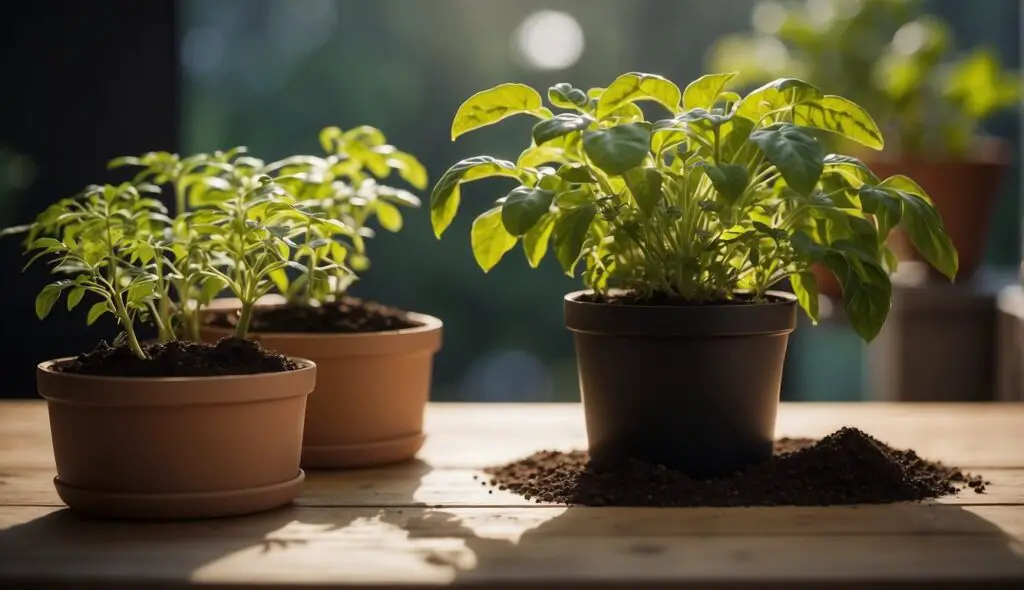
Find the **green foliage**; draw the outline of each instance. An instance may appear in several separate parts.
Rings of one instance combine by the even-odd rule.
[[[753,13],[754,33],[729,35],[719,39],[708,56],[709,67],[716,70],[735,70],[741,72],[731,82],[742,85],[755,84],[785,76],[795,76],[852,99],[873,113],[897,149],[912,154],[965,156],[978,132],[979,125],[991,116],[1020,102],[1021,82],[1018,73],[1004,70],[992,49],[981,46],[961,55],[954,52],[955,46],[949,26],[933,15],[923,13],[922,0],[828,0],[813,3],[765,0],[757,5]],[[802,126],[823,117],[837,117],[848,129],[845,138],[877,150],[880,137],[864,131],[861,109],[852,109],[844,98],[820,105],[823,110],[794,111],[794,122]]]
[[[661,76],[629,72],[604,89],[581,90],[562,82],[546,92],[551,105],[570,112],[544,117],[535,124],[531,142],[514,163],[482,155],[456,163],[436,182],[430,200],[434,232],[440,239],[458,210],[460,184],[486,177],[510,177],[519,185],[473,222],[471,244],[479,266],[489,272],[521,238],[529,266],[537,268],[549,248],[567,275],[581,275],[586,286],[602,294],[621,288],[646,298],[656,294],[706,302],[729,300],[744,291],[763,302],[770,288],[788,277],[803,309],[817,319],[817,285],[810,265],[820,263],[837,275],[843,287],[845,306],[858,333],[868,341],[874,338],[886,320],[891,298],[891,254],[884,244],[889,232],[901,223],[926,258],[952,280],[958,260],[939,216],[924,191],[909,178],[898,176],[880,181],[858,158],[826,152],[818,136],[828,133],[878,150],[883,144],[881,131],[863,108],[844,98],[824,94],[816,87],[797,79],[777,79],[743,97],[722,89],[735,74],[710,74],[695,81],[682,90]],[[457,121],[484,103],[489,113],[534,115],[547,110],[532,98],[541,94],[516,84],[477,94],[458,110]],[[634,103],[645,100],[658,104],[665,117],[648,122]],[[497,116],[474,128],[500,120]]]
[[[112,160],[109,167],[131,166],[141,169],[128,184],[89,187],[81,194],[50,206],[30,225],[4,229],[3,234],[28,233],[24,244],[33,261],[48,255],[55,273],[71,276],[45,286],[36,299],[36,313],[41,319],[48,315],[61,294],[66,292],[68,310],[78,306],[89,292],[95,296],[86,319],[90,325],[105,313],[113,313],[135,355],[146,357],[133,329],[137,320],[154,323],[161,341],[180,339],[199,341],[200,310],[225,289],[242,302],[235,336],[246,337],[256,300],[276,290],[298,304],[317,305],[342,295],[358,271],[368,267],[364,239],[374,234],[367,224],[374,216],[384,230],[399,231],[404,223],[399,207],[419,207],[419,199],[408,191],[377,183],[394,172],[416,189],[426,188],[427,173],[416,158],[388,144],[379,129],[363,126],[345,132],[330,126],[319,134],[325,157],[298,155],[270,163],[247,155],[244,147],[185,157],[163,151]],[[172,193],[175,209],[171,215],[159,199],[165,189]]]

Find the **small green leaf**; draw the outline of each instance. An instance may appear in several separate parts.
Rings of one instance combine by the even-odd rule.
[[[472,130],[491,125],[517,114],[529,114],[543,118],[551,117],[550,112],[543,108],[540,94],[529,86],[518,83],[506,83],[474,94],[459,107],[452,124],[451,137],[453,141],[461,135]]]
[[[556,218],[553,214],[547,213],[523,236],[523,248],[529,264],[531,268],[537,268],[547,251],[550,237],[553,230]]]
[[[727,203],[734,204],[746,190],[749,183],[749,174],[745,166],[738,164],[725,164],[721,166],[705,165],[705,172],[712,182],[715,188]]]
[[[734,71],[730,73],[720,73],[703,75],[689,84],[683,92],[683,106],[687,109],[699,108],[706,109],[712,108],[728,82],[737,75]]]
[[[286,271],[282,268],[272,270],[267,274],[277,290],[281,294],[287,294],[289,290],[289,280]]]
[[[823,94],[817,87],[798,79],[790,78],[780,78],[765,84],[747,94],[741,101],[736,110],[737,116],[743,117],[759,123],[763,116],[771,112],[805,102],[822,98]]]
[[[76,286],[69,291],[67,297],[67,308],[69,311],[75,308],[81,301],[86,291],[84,287],[80,286]]]
[[[521,186],[510,192],[501,208],[501,219],[505,229],[513,236],[522,236],[530,230],[550,208],[556,192],[540,188]]]
[[[393,232],[399,232],[403,226],[403,220],[402,215],[398,208],[392,204],[386,201],[377,199],[374,203],[377,217],[381,225],[384,229]]]
[[[673,113],[678,110],[682,97],[680,90],[674,83],[659,75],[632,72],[621,75],[608,87],[601,93],[596,113],[597,117],[603,119],[624,105],[635,101],[648,100],[659,103]]]
[[[91,306],[87,314],[86,323],[91,326],[101,316],[105,313],[109,312],[109,304],[105,301],[95,303]]]
[[[821,177],[824,167],[825,151],[816,138],[796,126],[787,123],[783,123],[756,130],[750,134],[750,139],[757,144],[770,162],[779,170],[789,187],[806,196],[811,194]]]
[[[503,224],[501,207],[491,209],[477,217],[472,224],[471,233],[471,246],[476,262],[485,273],[492,269],[515,244],[518,238],[508,233]]]
[[[521,171],[511,162],[486,156],[479,156],[460,161],[447,170],[441,177],[431,193],[430,206],[432,226],[436,237],[440,238],[453,219],[458,209],[460,197],[459,184],[483,178],[499,176],[521,179]]]
[[[557,207],[564,209],[571,209],[585,205],[593,202],[594,196],[591,188],[579,188],[560,193],[556,196],[554,202]]]
[[[656,168],[648,167],[644,168],[636,168],[627,172],[623,178],[641,211],[649,217],[663,197],[662,189],[663,177]]]
[[[584,130],[594,121],[585,115],[570,113],[562,113],[550,119],[542,120],[535,125],[532,132],[535,144],[538,146],[542,145],[556,138],[564,136],[574,132]]]
[[[336,144],[337,140],[342,136],[342,130],[335,126],[331,126],[323,128],[319,134],[319,140],[322,148],[325,152],[333,154],[337,149]]]
[[[792,110],[794,124],[825,130],[839,135],[873,149],[880,150],[884,147],[883,136],[876,123],[864,109],[853,102],[839,96],[827,95],[821,98],[795,105]]]
[[[790,282],[794,293],[797,297],[799,305],[803,308],[814,325],[818,324],[819,308],[819,291],[816,276],[811,272],[805,272],[790,274]]]
[[[830,249],[824,259],[824,264],[839,280],[842,286],[844,303],[848,319],[855,330],[865,341],[870,342],[878,335],[885,323],[891,306],[891,281],[888,274],[876,261],[867,258],[857,252],[843,249]]]
[[[855,157],[837,154],[828,154],[824,160],[823,175],[836,174],[841,175],[845,182],[853,188],[858,190],[863,184],[877,185],[880,181],[865,163]]]
[[[596,183],[597,179],[586,165],[580,164],[564,164],[557,170],[557,175],[567,182],[574,183]]]
[[[154,292],[156,284],[154,281],[140,281],[132,284],[129,288],[127,294],[128,303],[142,303],[148,298],[152,296]]]
[[[611,175],[619,175],[642,164],[649,152],[651,139],[651,124],[644,122],[640,123],[631,123],[600,130],[588,130],[583,132],[583,149],[597,167]]]
[[[884,242],[893,228],[900,224],[903,213],[903,207],[899,198],[882,189],[866,185],[862,185],[859,190],[858,194],[862,203],[864,212],[873,215],[878,225],[877,229],[880,241]]]
[[[548,89],[548,98],[551,103],[559,108],[576,109],[582,109],[586,108],[589,102],[588,96],[584,91],[575,88],[570,84],[564,82],[556,84]]]
[[[41,320],[47,316],[63,290],[71,285],[71,281],[60,281],[46,285],[40,292],[35,301],[35,309],[37,317]]]
[[[428,182],[428,177],[426,169],[420,161],[410,154],[398,151],[387,154],[386,161],[389,166],[397,170],[402,178],[412,186],[419,190],[424,190]]]
[[[582,206],[567,210],[558,218],[554,225],[552,237],[556,257],[567,275],[573,276],[576,264],[582,252],[582,248],[597,211],[596,205],[589,203]]]

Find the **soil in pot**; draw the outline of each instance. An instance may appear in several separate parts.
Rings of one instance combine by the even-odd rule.
[[[835,505],[926,500],[969,490],[983,494],[987,483],[979,476],[920,457],[915,451],[895,449],[856,429],[844,428],[822,439],[781,439],[776,441],[773,459],[725,477],[710,479],[697,479],[661,466],[634,461],[614,470],[599,471],[591,468],[586,451],[542,451],[520,460],[485,470],[491,477],[489,484],[536,501],[595,506],[654,506],[661,507],[795,505]]]
[[[64,373],[116,377],[195,377],[270,373],[294,370],[300,368],[296,362],[280,354],[262,349],[256,342],[228,336],[213,344],[178,341],[150,344],[143,347],[149,358],[139,359],[127,345],[111,346],[102,340],[93,350],[53,365],[52,370]]]
[[[416,327],[420,324],[410,318],[406,311],[353,297],[345,297],[334,304],[314,307],[310,306],[279,305],[255,307],[250,325],[251,332],[259,333],[360,333],[389,331]],[[208,314],[210,325],[225,328],[233,328],[238,316],[235,311]]]

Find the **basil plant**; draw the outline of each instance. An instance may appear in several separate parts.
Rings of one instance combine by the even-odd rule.
[[[550,249],[567,275],[581,275],[585,286],[601,297],[618,288],[645,300],[682,299],[693,302],[723,302],[743,296],[757,303],[771,299],[768,290],[788,278],[803,310],[817,322],[818,288],[811,266],[819,262],[836,276],[842,285],[845,309],[855,330],[869,342],[885,323],[891,300],[890,274],[898,261],[885,242],[893,228],[902,226],[924,258],[952,280],[958,268],[957,254],[929,197],[919,185],[905,175],[879,179],[864,163],[850,156],[827,153],[819,136],[833,133],[874,150],[883,149],[883,136],[869,114],[856,104],[798,79],[779,78],[742,96],[724,89],[735,73],[706,74],[682,89],[662,76],[627,72],[605,88],[580,89],[563,82],[548,89],[546,98],[557,114],[543,104],[541,93],[523,84],[508,83],[477,93],[461,104],[452,123],[451,139],[519,114],[535,117],[531,141],[515,162],[482,155],[455,163],[436,183],[429,202],[434,233],[440,239],[458,211],[461,184],[489,177],[508,177],[517,185],[472,223],[471,244],[477,264],[486,272],[520,241],[528,263],[536,268]],[[659,115],[648,119],[637,102],[649,102]]]

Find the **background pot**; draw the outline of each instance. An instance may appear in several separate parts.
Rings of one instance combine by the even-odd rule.
[[[53,360],[37,366],[38,391],[47,401],[57,473],[55,484],[61,499],[73,509],[96,516],[120,518],[177,519],[238,515],[271,509],[293,501],[304,478],[299,462],[306,398],[315,385],[316,366],[308,360],[296,359],[305,366],[297,370],[265,374],[186,378],[132,378],[77,375],[52,371]]]
[[[775,421],[788,336],[796,326],[796,299],[791,293],[771,292],[781,302],[758,305],[639,306],[580,302],[585,290],[568,294],[564,301],[566,326],[573,331],[591,460],[599,468],[612,467],[631,457],[653,464],[660,464],[697,476],[727,475],[745,466],[768,459],[772,453]]]
[[[888,159],[876,156],[867,157],[863,160],[880,179],[899,174],[912,178],[928,193],[939,212],[947,232],[958,253],[959,261],[958,282],[969,280],[983,262],[992,212],[1001,182],[1009,165],[1009,147],[1004,141],[982,142],[978,149],[966,160],[934,160],[911,156]],[[889,244],[901,260],[922,260],[902,229],[893,232]],[[939,272],[929,268],[933,276],[938,276]]]
[[[408,317],[421,325],[408,329],[354,334],[250,333],[249,337],[268,349],[313,360],[318,365],[317,387],[308,399],[301,465],[305,468],[356,468],[392,463],[412,459],[424,443],[423,420],[425,407],[429,397],[434,354],[440,349],[442,341],[442,321],[431,316],[411,312]],[[202,339],[212,343],[231,333],[230,329],[203,325]],[[212,309],[222,311],[232,309],[232,300],[220,300]]]

